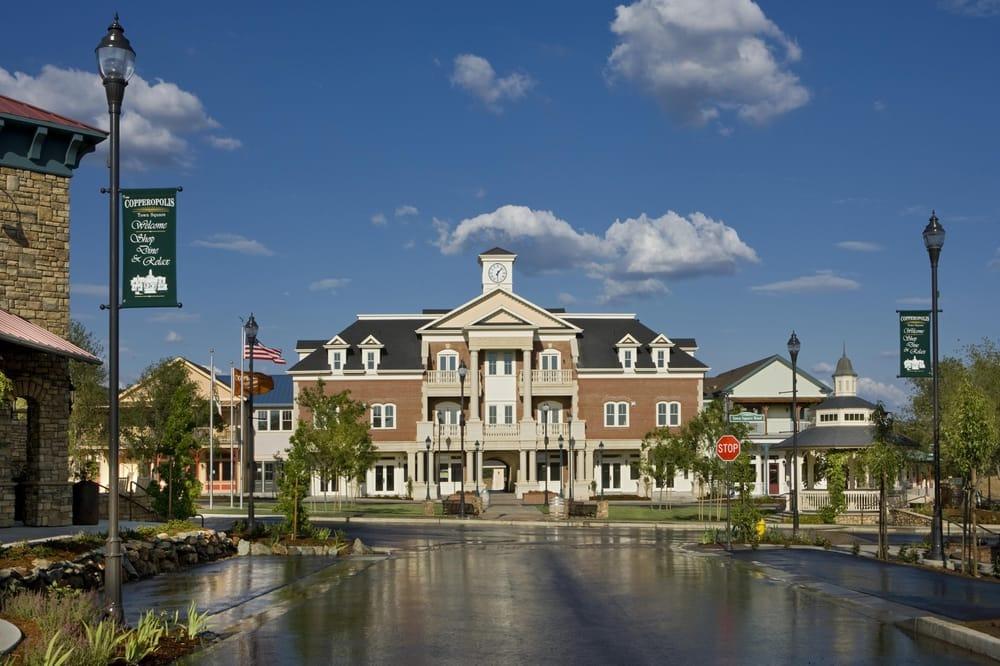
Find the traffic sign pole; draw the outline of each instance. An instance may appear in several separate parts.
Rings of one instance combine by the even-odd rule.
[[[741,449],[741,443],[739,439],[732,435],[727,434],[722,436],[717,440],[716,447],[716,453],[717,457],[726,463],[726,473],[727,515],[726,519],[727,539],[727,546],[728,550],[732,551],[731,526],[731,463],[740,455]]]

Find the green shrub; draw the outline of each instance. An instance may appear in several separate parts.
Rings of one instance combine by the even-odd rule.
[[[317,540],[324,543],[328,541],[332,533],[329,528],[319,528],[314,530],[313,537]]]
[[[142,615],[136,628],[126,634],[123,644],[123,657],[128,666],[133,666],[138,664],[144,659],[155,651],[163,637],[168,632],[162,617],[155,614],[151,610]]]
[[[835,507],[832,505],[823,506],[818,513],[823,524],[836,524],[837,511]]]
[[[731,520],[734,540],[744,543],[755,543],[760,540],[757,534],[756,526],[762,515],[759,509],[753,503],[740,501],[732,506]]]

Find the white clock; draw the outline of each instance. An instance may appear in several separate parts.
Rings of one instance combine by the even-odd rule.
[[[503,264],[495,263],[489,267],[488,274],[489,278],[495,283],[501,283],[507,278],[507,269]]]

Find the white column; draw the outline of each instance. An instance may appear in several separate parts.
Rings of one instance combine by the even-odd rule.
[[[534,449],[530,449],[527,453],[527,469],[533,483],[538,481],[536,477],[537,473],[537,451]]]
[[[524,483],[526,480],[525,475],[527,464],[527,453],[524,449],[519,452],[519,467],[517,475],[517,483]]]
[[[418,478],[416,466],[416,456],[415,452],[411,451],[407,453],[407,468],[409,480],[413,480],[414,484]],[[404,488],[405,486],[405,480],[404,481]]]
[[[480,393],[479,388],[479,350],[470,350],[470,366],[469,371],[471,376],[470,385],[470,394],[469,419],[474,421],[480,419],[479,410]]]
[[[465,480],[466,484],[470,484],[474,482],[473,469],[472,461],[474,460],[475,453],[475,449],[466,449],[466,459],[465,463],[466,469]]]
[[[523,381],[522,386],[523,408],[523,413],[522,420],[533,420],[532,407],[532,386],[531,382],[532,358],[532,351],[526,348],[523,352]]]

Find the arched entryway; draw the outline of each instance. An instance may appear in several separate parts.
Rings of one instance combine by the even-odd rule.
[[[492,492],[513,492],[513,488],[514,480],[512,479],[511,468],[509,464],[496,456],[492,457],[484,457],[482,464],[482,473],[483,485]]]

